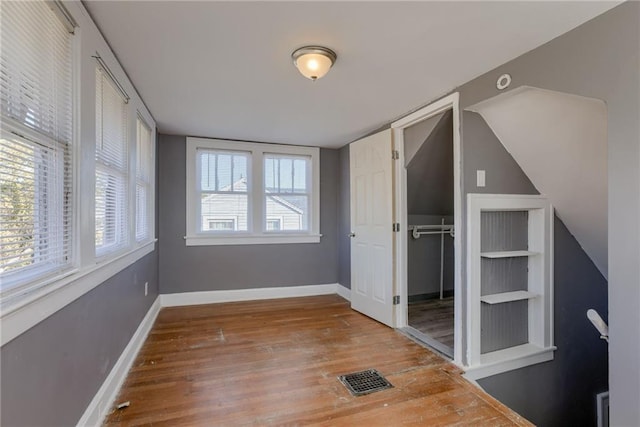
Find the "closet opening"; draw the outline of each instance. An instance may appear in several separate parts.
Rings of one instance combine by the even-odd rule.
[[[456,231],[454,224],[454,175],[453,110],[449,109],[403,129],[404,166],[406,175],[406,240],[406,303],[407,323],[406,332],[452,359],[454,354],[455,299],[460,297],[454,291],[455,276],[454,239]]]

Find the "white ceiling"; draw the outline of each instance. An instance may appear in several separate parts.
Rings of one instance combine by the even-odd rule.
[[[159,131],[164,133],[331,147],[339,147],[438,97],[481,74],[544,43],[615,6],[612,2],[305,2],[84,1],[86,6],[157,121]],[[339,59],[326,77],[314,83],[301,76],[293,66],[290,57],[292,51],[306,44],[320,44],[335,50]]]

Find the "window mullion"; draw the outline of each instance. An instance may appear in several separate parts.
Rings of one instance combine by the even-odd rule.
[[[263,234],[266,227],[265,215],[266,209],[265,190],[264,167],[264,152],[260,150],[252,150],[252,166],[251,170],[252,174],[252,187],[250,190],[249,197],[252,202],[250,209],[252,221],[250,231],[256,234]]]

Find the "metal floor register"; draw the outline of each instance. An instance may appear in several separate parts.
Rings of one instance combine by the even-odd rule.
[[[357,372],[339,376],[338,378],[350,392],[353,396],[359,396],[394,387],[391,383],[382,376],[379,372],[373,369],[363,371]]]

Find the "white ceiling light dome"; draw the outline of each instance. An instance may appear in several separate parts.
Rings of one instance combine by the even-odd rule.
[[[294,64],[303,76],[314,81],[325,76],[337,59],[336,53],[330,49],[319,46],[306,46],[298,49],[292,53],[292,57]]]

